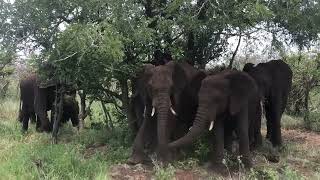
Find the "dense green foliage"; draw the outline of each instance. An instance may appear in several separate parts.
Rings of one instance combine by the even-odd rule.
[[[93,121],[86,121],[86,127],[90,127],[78,134],[77,130],[72,128],[70,123],[65,125],[60,131],[59,144],[51,144],[51,138],[49,134],[35,132],[35,125],[31,125],[29,130],[25,135],[20,132],[20,123],[16,121],[18,104],[18,99],[15,95],[6,99],[0,103],[0,173],[1,177],[5,179],[91,179],[102,180],[111,179],[112,175],[117,175],[122,178],[134,175],[137,177],[145,177],[148,173],[155,179],[163,179],[168,180],[183,175],[187,178],[192,174],[202,177],[201,179],[215,179],[219,177],[208,172],[199,165],[199,161],[205,162],[208,155],[208,142],[198,142],[194,153],[186,159],[175,162],[167,167],[164,167],[154,159],[152,163],[155,167],[148,169],[138,166],[130,167],[135,169],[120,170],[114,169],[119,163],[123,164],[129,156],[131,143],[129,140],[128,131],[124,126],[119,125],[112,131],[97,125],[103,123],[104,117],[97,102],[92,105],[92,116]],[[319,144],[314,143],[309,139],[305,142],[301,142],[299,131],[294,130],[298,138],[287,141],[283,150],[280,163],[266,163],[265,159],[263,155],[271,145],[265,144],[262,150],[257,151],[254,156],[257,163],[253,169],[244,172],[238,162],[233,160],[231,156],[226,159],[226,165],[231,169],[236,168],[236,173],[232,176],[242,179],[319,179],[319,174],[320,151]],[[293,129],[297,129],[301,120],[285,116],[282,121],[285,128]],[[16,93],[12,85],[10,91],[11,95]],[[312,137],[316,139],[319,135]],[[291,123],[289,127],[286,123]],[[303,133],[302,137],[307,136]]]
[[[76,82],[81,90],[85,90],[86,94],[94,99],[113,104],[121,108],[124,114],[127,108],[130,91],[130,84],[128,80],[135,75],[141,64],[152,60],[155,49],[164,52],[169,52],[176,59],[185,59],[201,68],[205,67],[208,62],[217,60],[221,55],[227,51],[228,39],[232,37],[243,37],[250,38],[252,33],[261,32],[273,33],[273,45],[281,49],[285,42],[278,40],[284,37],[299,45],[301,49],[317,39],[320,28],[320,4],[315,1],[292,0],[288,1],[260,1],[254,0],[232,1],[225,1],[189,0],[185,1],[177,0],[134,0],[130,1],[124,0],[77,0],[55,1],[45,0],[41,1],[25,0],[16,0],[12,3],[5,1],[1,3],[1,41],[6,44],[15,44],[19,48],[28,48],[40,51],[40,55],[36,56],[39,64],[45,61],[51,62],[56,68],[57,79]]]
[[[296,46],[301,51],[319,41],[320,25],[320,2],[310,0],[240,0],[236,1],[208,0],[13,0],[0,1],[0,99],[0,176],[9,179],[109,179],[110,167],[119,162],[123,162],[129,157],[131,142],[125,118],[131,92],[131,80],[139,71],[143,64],[153,62],[155,51],[171,54],[174,60],[185,60],[199,68],[205,68],[208,63],[223,59],[223,54],[233,54],[232,59],[224,59],[226,65],[241,67],[248,59],[233,63],[237,51],[228,49],[230,38],[254,40],[254,34],[267,33],[272,35],[272,46],[290,65],[294,73],[292,90],[288,104],[288,113],[297,117],[285,116],[282,121],[285,128],[300,128],[302,125],[307,128],[320,131],[319,115],[320,95],[320,65],[319,46],[315,53],[292,55],[285,51],[285,46]],[[50,145],[50,137],[45,134],[40,134],[32,130],[22,136],[20,126],[16,121],[18,104],[15,90],[8,93],[9,82],[8,77],[14,72],[13,63],[20,51],[29,52],[25,65],[40,71],[44,75],[53,74],[56,80],[76,84],[81,96],[93,103],[89,117],[91,121],[85,121],[87,128],[79,134],[68,126],[62,129],[58,145]],[[297,163],[301,169],[305,168],[312,172],[306,177],[319,176],[313,172],[319,172],[319,146],[310,147],[290,139],[281,155],[283,160],[275,166],[265,163],[264,152],[258,151],[263,165],[258,165],[245,174],[238,173],[239,178],[260,179],[301,179],[303,175],[294,170]],[[190,169],[197,168],[198,163],[206,160],[209,150],[208,143],[199,141],[190,159],[176,162],[165,169],[154,160],[153,175],[158,179],[172,179],[177,169]],[[240,163],[228,160],[225,165],[240,167]],[[48,74],[45,64],[51,64],[53,68]],[[105,127],[113,127],[112,131]]]
[[[14,69],[12,64],[14,57],[14,53],[11,51],[10,50],[0,49],[0,99],[1,99],[5,96],[6,96],[9,84],[8,76],[12,74],[14,71]],[[1,48],[1,45],[0,47]]]
[[[305,121],[306,128],[311,129],[314,125],[313,129],[317,129],[320,122],[318,116],[320,112],[318,108],[320,101],[319,102],[320,84],[320,53],[310,53],[308,54],[296,55],[292,55],[286,58],[286,60],[290,65],[292,69],[294,74],[293,79],[292,89],[289,97],[288,108],[288,112],[294,115],[303,116]]]

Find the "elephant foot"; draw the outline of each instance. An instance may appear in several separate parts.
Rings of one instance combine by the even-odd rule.
[[[131,165],[135,165],[141,163],[146,163],[150,162],[150,160],[146,155],[141,153],[142,154],[133,154],[127,161],[127,163]]]
[[[271,162],[276,163],[278,163],[280,160],[280,147],[276,147],[272,148],[270,152],[268,153],[270,154],[265,155],[266,159]]]
[[[251,146],[249,147],[250,149],[250,151],[254,151],[260,147],[262,147],[262,142],[255,142],[249,145]]]
[[[221,162],[209,162],[205,164],[204,167],[209,171],[213,171],[215,173],[219,174],[223,176],[229,175],[230,173],[230,171],[228,167]]]
[[[21,131],[22,134],[26,134],[27,133],[27,129],[22,128]]]
[[[261,135],[257,135],[254,141],[252,143],[251,141],[250,148],[251,151],[256,149],[262,146],[263,142],[262,144],[262,136]]]
[[[270,155],[265,155],[266,159],[271,162],[276,163],[278,163],[280,161],[280,157],[277,155],[272,155],[268,154]]]
[[[43,132],[50,133],[51,131],[51,129],[49,128],[40,127],[36,129],[36,131],[42,133]]]
[[[174,159],[173,156],[174,156],[172,151],[170,151],[167,149],[158,149],[157,151],[157,155],[159,159],[159,161],[160,161],[164,164],[168,164],[170,162]]]
[[[249,169],[253,167],[253,164],[250,158],[248,157],[242,157],[241,159],[241,163],[245,166],[244,167]]]

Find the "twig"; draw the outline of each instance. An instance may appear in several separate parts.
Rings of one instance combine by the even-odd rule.
[[[229,64],[228,68],[231,69],[236,55],[238,51],[241,41],[241,39],[242,35],[240,34],[237,46],[233,54]]]

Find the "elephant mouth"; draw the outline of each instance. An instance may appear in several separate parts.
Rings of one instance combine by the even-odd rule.
[[[178,115],[174,109],[172,105],[170,107],[170,111],[174,116],[178,116]],[[154,116],[156,112],[156,108],[154,107],[152,107],[151,117],[153,117]],[[145,113],[146,110],[146,106],[144,111]]]

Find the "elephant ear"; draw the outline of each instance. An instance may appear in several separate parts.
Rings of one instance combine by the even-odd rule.
[[[137,83],[138,86],[141,83],[145,83],[147,82],[147,78],[148,80],[152,74],[152,70],[155,66],[151,64],[147,64],[145,65],[138,71],[137,72],[137,73],[133,79],[133,83]],[[136,88],[138,88],[137,86]],[[142,81],[144,82],[141,82]]]
[[[254,88],[247,78],[244,76],[239,74],[235,74],[230,80],[230,84],[229,88],[230,88],[229,110],[231,115],[234,115],[242,110],[242,108],[246,107],[247,105],[249,96],[252,91],[252,88]]]
[[[145,95],[146,93],[146,85],[150,78],[151,78],[153,71],[153,70],[155,66],[151,64],[146,64],[146,66],[145,64],[140,72],[139,71],[133,82],[135,87],[135,94],[131,95],[134,97],[139,95],[140,94]]]
[[[207,76],[205,72],[201,71],[195,75],[191,80],[191,81],[188,86],[188,91],[189,89],[190,94],[192,94],[196,96],[196,95],[198,92],[201,86],[202,80]]]
[[[184,70],[180,64],[176,63],[174,63],[174,65],[172,61],[173,67],[172,80],[173,80],[174,88],[175,90],[180,92],[181,91],[184,89],[188,82],[188,78],[185,71]],[[171,62],[167,63],[170,64],[171,64]]]
[[[144,74],[149,75],[153,74],[152,73],[152,70],[155,66],[151,64],[146,64],[143,69]]]
[[[231,116],[232,115],[234,115],[241,111],[242,108],[246,106],[247,102],[247,98],[240,95],[235,94],[230,96],[230,104],[229,108]]]

